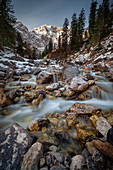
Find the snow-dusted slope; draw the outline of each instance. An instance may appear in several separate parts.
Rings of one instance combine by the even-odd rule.
[[[58,44],[58,38],[60,34],[61,36],[62,31],[62,27],[60,27],[49,25],[45,25],[32,29],[34,30],[29,31],[27,27],[23,25],[21,21],[18,21],[15,25],[16,30],[20,33],[24,42],[28,42],[27,43],[31,49],[32,48],[34,47],[37,48],[39,52],[41,52],[45,49],[46,45],[48,45],[50,38],[52,38],[53,44],[54,44],[56,48]]]
[[[109,79],[113,81],[113,32],[111,32],[110,35],[103,39],[100,43],[100,45],[91,46],[89,50],[85,44],[81,49],[81,50],[73,55],[68,57],[68,60],[74,63],[79,64],[81,68],[90,69],[97,71],[99,71],[104,72],[104,73]]]

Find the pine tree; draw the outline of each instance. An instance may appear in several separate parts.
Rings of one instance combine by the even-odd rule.
[[[62,47],[61,46],[61,36],[59,34],[58,43],[58,48]]]
[[[111,21],[112,23],[113,18],[109,17],[111,16],[111,12],[109,6],[109,0],[103,0],[103,5],[102,3],[103,7],[103,20],[104,24],[103,31],[103,35],[101,36],[105,36],[109,34],[111,30],[112,25]]]
[[[93,0],[92,1],[90,9],[89,22],[89,33],[90,37],[93,37],[94,35],[96,24],[96,13],[97,1],[93,1]]]
[[[52,38],[50,38],[49,43],[49,49],[48,47],[49,53],[53,50],[53,45]]]
[[[82,37],[85,27],[85,11],[82,7],[82,9],[79,15],[78,22],[78,33],[79,43],[79,47],[83,46],[82,45]]]
[[[68,40],[68,28],[69,22],[67,18],[66,17],[63,25],[62,41],[62,47],[67,48]]]
[[[71,34],[70,41],[71,49],[73,50],[77,41],[77,18],[75,12],[72,17],[71,28]]]
[[[96,25],[95,32],[95,37],[96,41],[100,41],[101,40],[101,36],[103,31],[104,22],[103,19],[103,7],[104,6],[100,5],[98,10],[97,11]]]
[[[15,30],[12,25],[16,20],[16,18],[14,16],[14,12],[12,4],[11,5],[12,1],[10,0],[1,0],[0,3],[0,38],[2,45],[5,45],[12,46],[12,44],[15,44]]]

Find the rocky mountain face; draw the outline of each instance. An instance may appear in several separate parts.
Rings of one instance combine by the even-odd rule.
[[[33,49],[33,47],[37,48],[39,53],[44,51],[43,50],[45,49],[46,45],[48,45],[50,38],[52,38],[53,43],[55,47],[56,48],[58,44],[58,39],[59,35],[61,35],[63,29],[64,28],[50,25],[45,25],[32,29],[34,30],[29,31],[27,27],[23,25],[21,21],[19,21],[15,24],[14,28],[15,27],[17,31],[21,34],[23,41],[27,43],[30,48]]]

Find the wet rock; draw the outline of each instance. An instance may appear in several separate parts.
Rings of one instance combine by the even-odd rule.
[[[41,128],[45,127],[49,127],[48,126],[50,122],[49,119],[42,119],[38,120],[37,121],[35,120],[30,122],[30,123],[27,128],[28,128],[28,131],[29,129],[32,133],[32,131],[36,131],[41,130]]]
[[[89,80],[88,82],[88,86],[94,85],[95,84],[95,80]]]
[[[73,113],[68,114],[66,118],[67,125],[70,127],[72,127],[76,124],[77,120],[77,116],[72,112]],[[63,113],[63,115],[64,115],[64,114]]]
[[[40,119],[36,122],[38,122],[38,125],[40,129],[43,127],[48,127],[50,122],[49,119],[42,118],[44,119]]]
[[[47,166],[40,169],[41,170],[48,170],[48,167]]]
[[[111,128],[108,130],[107,137],[107,141],[111,143],[113,146],[113,128]]]
[[[18,76],[13,76],[13,79],[16,81],[20,79],[22,77]]]
[[[35,68],[32,72],[33,75],[36,75],[40,73],[41,72],[41,68]]]
[[[29,79],[29,77],[22,77],[21,76],[20,81],[28,81]]]
[[[14,89],[16,90],[11,90],[8,94],[10,100],[12,100],[17,97],[20,97],[18,89]]]
[[[99,140],[93,140],[92,143],[94,147],[95,147],[101,152],[105,155],[112,160],[113,160],[113,145],[112,145],[108,142],[102,142]]]
[[[73,95],[75,92],[73,91],[69,88],[68,88],[63,92],[63,96],[69,97]]]
[[[86,145],[88,151],[92,156],[96,150],[97,152],[97,149],[93,146],[92,142],[87,142]]]
[[[77,103],[73,104],[65,113],[67,115],[71,114],[72,113],[76,115],[90,115],[94,114],[98,111],[100,111],[102,110],[98,108],[87,104]]]
[[[55,90],[54,92],[54,96],[57,97],[61,97],[62,95],[61,91],[59,90]]]
[[[49,147],[49,150],[55,152],[57,151],[57,147],[53,145]]]
[[[74,91],[77,92],[81,92],[87,89],[88,85],[88,83],[86,81],[79,77],[74,77],[71,82],[70,88]]]
[[[96,123],[96,128],[106,139],[107,137],[108,130],[112,127],[111,126],[104,117],[99,117],[98,121]]]
[[[0,136],[0,169],[11,169],[20,170],[21,163],[23,159],[23,156],[27,151],[30,147],[32,142],[32,139],[28,133],[20,126],[16,123],[13,123],[12,125],[3,132],[2,133]]]
[[[56,118],[48,118],[50,122],[51,123],[55,125],[56,127],[58,124],[58,119]]]
[[[32,120],[34,121],[31,121],[27,128],[32,132],[33,131],[38,131],[39,128],[38,123],[36,120]]]
[[[30,92],[25,92],[24,94],[25,98],[28,103],[31,102],[32,102],[35,97],[34,93]]]
[[[77,140],[79,140],[79,141],[82,145],[83,147],[85,143],[90,141],[92,137],[95,137],[96,135],[95,131],[90,130],[78,129],[77,130]]]
[[[82,169],[82,168],[84,165],[85,164],[83,156],[79,155],[77,155],[73,157],[72,160],[70,167],[70,170],[76,170],[74,169],[78,170]]]
[[[106,169],[106,161],[107,163],[106,158],[101,152],[99,152],[96,148],[92,156],[92,158],[95,168],[99,170]]]
[[[43,84],[50,83],[51,82],[53,77],[52,73],[50,73],[46,71],[43,71],[39,73],[36,79],[37,84]]]
[[[49,169],[51,170],[67,170],[66,167],[65,168],[62,164],[61,166],[54,166]]]
[[[82,151],[82,155],[84,159],[85,161],[90,155],[87,149],[86,148]]]
[[[51,85],[47,86],[46,85],[46,90],[52,91],[57,90],[58,90],[59,86],[59,83],[52,83]]]
[[[5,84],[0,82],[0,88],[4,88]]]
[[[10,105],[13,104],[13,100],[12,102],[6,94],[3,94],[0,99],[0,105],[1,107],[5,107]]]
[[[66,167],[67,168],[71,167],[70,166],[71,160],[71,156],[67,154],[65,157],[64,164]]]
[[[77,99],[79,100],[83,100],[81,101],[92,99],[92,95],[91,92],[87,91],[82,92],[80,95],[79,95]]]
[[[33,144],[26,154],[24,156],[21,168],[21,170],[32,169],[38,170],[38,165],[40,158],[40,157],[43,153],[43,147],[41,143],[37,142],[34,144]]]
[[[56,138],[60,140],[60,141],[67,142],[69,141],[69,136],[63,131],[59,131],[55,132],[55,134]]]
[[[16,97],[14,100],[15,104],[16,103],[21,99],[18,97]]]
[[[37,105],[38,106],[41,102],[43,99],[43,95],[41,93],[36,100],[35,98],[32,102],[32,105]]]
[[[47,152],[46,155],[46,164],[48,165],[52,164],[53,166],[56,162],[62,164],[64,163],[64,155],[60,153],[56,152]]]
[[[89,170],[96,170],[96,169],[93,162],[92,157],[93,156],[90,156],[86,158],[86,162],[87,168]]]
[[[44,99],[46,95],[46,91],[44,90],[39,90],[36,92],[36,96],[37,98],[40,94],[44,96],[43,97]]]
[[[95,127],[96,127],[96,123],[98,119],[98,116],[96,115],[92,115],[89,119],[91,124]]]
[[[38,164],[40,164],[40,168],[44,167],[46,162],[45,159],[45,157],[43,155],[40,159],[40,163]]]
[[[94,80],[94,77],[92,76],[88,73],[86,73],[85,76],[86,79],[87,77],[87,80]]]

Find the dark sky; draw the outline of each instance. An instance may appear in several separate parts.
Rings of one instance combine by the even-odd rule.
[[[12,1],[14,6],[15,14],[18,19],[18,20],[22,21],[24,25],[26,25],[29,29],[30,30],[34,28],[35,27],[40,26],[44,24],[46,24],[58,26],[62,26],[64,22],[64,19],[67,17],[71,23],[71,18],[74,12],[78,15],[76,16],[78,16],[82,8],[86,9],[85,10],[85,15],[87,20],[88,20],[89,12],[90,8],[91,0],[14,0]],[[102,4],[102,0],[97,0],[99,5],[101,2]],[[86,21],[86,25],[87,27],[87,23]]]

